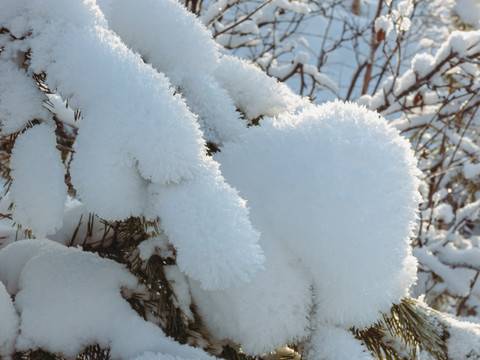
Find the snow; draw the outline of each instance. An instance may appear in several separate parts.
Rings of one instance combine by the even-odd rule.
[[[248,211],[243,200],[239,197],[236,191],[225,182],[218,169],[218,164],[209,158],[210,162],[203,175],[198,177],[193,181],[186,181],[179,184],[169,184],[163,185],[153,184],[149,186],[149,203],[146,214],[148,218],[157,213],[162,221],[162,226],[169,240],[178,251],[176,260],[181,270],[187,275],[194,279],[201,281],[203,288],[212,290],[225,288],[233,283],[248,282],[261,267],[264,259],[263,253],[257,242],[259,235],[248,219]]]
[[[228,96],[225,90],[212,77],[218,61],[218,53],[217,46],[206,29],[193,14],[186,12],[178,2],[170,0],[164,1],[153,0],[136,2],[121,0],[108,1],[104,0],[98,2],[100,7],[104,11],[111,29],[117,33],[125,44],[142,55],[142,57],[158,71],[166,74],[174,85],[180,88],[190,110],[199,115],[200,125],[206,140],[221,143],[225,140],[231,140],[246,126],[239,118],[232,101]],[[159,36],[168,32],[171,36]],[[171,31],[171,29],[182,29],[182,31]],[[154,37],[151,33],[160,35]]]
[[[370,325],[377,320],[381,311],[387,312],[392,304],[408,294],[408,289],[415,280],[416,260],[411,254],[409,241],[416,218],[419,199],[416,162],[407,142],[377,114],[353,104],[336,102],[306,109],[298,116],[284,116],[275,121],[264,121],[260,127],[251,127],[247,135],[238,142],[225,145],[215,157],[221,164],[221,170],[227,180],[240,191],[240,195],[248,201],[251,219],[263,235],[270,234],[309,270],[317,290],[316,299],[319,321],[346,327]]]
[[[2,323],[0,327],[0,356],[3,358],[9,359],[11,355],[14,351],[14,347],[19,330],[19,318],[14,307],[11,299],[5,288],[4,284],[0,282],[0,318],[2,319]]]
[[[219,64],[215,71],[216,78],[222,86],[228,91],[236,106],[246,115],[248,119],[254,119],[261,115],[274,116],[286,111],[292,112],[299,106],[306,103],[299,96],[294,94],[286,85],[268,76],[262,71],[254,65],[244,60],[230,56],[225,55],[220,58]]]
[[[24,129],[31,120],[38,119],[44,119],[48,118],[48,113],[42,106],[45,96],[38,90],[36,85],[32,79],[28,77],[23,69],[19,69],[13,62],[0,59],[0,76],[2,80],[0,82],[0,120],[1,126],[0,131],[2,135],[8,135]]]
[[[174,254],[172,252],[168,247],[168,239],[163,233],[158,236],[150,238],[141,242],[137,247],[139,251],[139,256],[142,260],[146,261],[153,255],[158,252],[162,257],[167,258],[169,257],[174,258]]]
[[[316,67],[312,65],[308,64],[304,64],[303,67],[304,73],[307,74],[312,75],[316,82],[321,86],[331,89],[332,92],[337,93],[339,89],[338,90],[338,85],[328,76],[326,74],[320,73]]]
[[[261,266],[263,256],[257,242],[259,235],[251,226],[243,200],[224,182],[215,164],[206,154],[205,141],[199,128],[196,115],[191,112],[182,98],[170,85],[169,80],[135,53],[110,29],[103,14],[94,1],[80,2],[73,0],[63,1],[58,7],[55,0],[43,1],[18,1],[18,7],[26,9],[25,14],[35,31],[26,40],[35,55],[31,58],[30,70],[38,73],[45,71],[48,75],[46,84],[68,102],[71,109],[81,109],[83,117],[74,146],[75,151],[70,170],[73,185],[87,210],[106,220],[115,221],[148,213],[151,219],[161,218],[167,234],[178,251],[178,262],[181,269],[203,283],[206,288],[223,288],[233,283],[248,281]],[[163,12],[183,29],[194,23],[202,26],[175,2],[146,2],[137,5],[131,13],[153,21],[148,9],[152,6],[154,15]],[[35,224],[26,216],[16,218],[29,223],[40,237],[60,227],[57,217],[63,213],[42,198],[50,207],[39,212],[39,202],[32,205],[32,211],[46,215]],[[227,111],[235,126],[221,124],[219,112],[215,113],[214,129],[220,140],[234,136],[246,126],[239,119],[232,101],[217,111]],[[208,33],[202,28],[203,33],[191,40],[206,45],[204,66],[213,74],[216,60],[216,46],[205,40]],[[12,199],[26,208],[33,192],[24,192],[24,203],[17,190],[12,189]],[[54,185],[64,180],[58,171],[44,172]],[[111,2],[113,12],[117,8],[124,14],[132,2]],[[198,248],[209,254],[210,265],[207,269],[198,257]],[[228,98],[226,91],[214,86],[210,94],[221,95],[216,101]],[[39,193],[50,182],[42,181],[34,190]],[[13,184],[32,186],[21,179],[21,172]],[[58,189],[53,185],[44,195],[57,195]],[[29,163],[22,163],[19,171],[27,171]],[[177,19],[171,18],[171,12],[184,14]],[[149,42],[141,43],[147,48],[154,46],[149,36]],[[112,12],[107,20],[111,23],[116,16]],[[203,116],[211,116],[213,112],[205,110]],[[53,143],[46,154],[56,150]],[[151,54],[157,59],[163,51]],[[159,204],[152,204],[150,197],[154,197]],[[194,91],[204,91],[207,87],[199,87]],[[203,211],[207,203],[210,211]],[[160,191],[163,197],[155,196]],[[219,227],[217,221],[225,226]],[[131,30],[127,23],[124,27]]]
[[[53,234],[49,235],[49,239],[67,246],[81,244],[98,242],[105,236],[105,224],[100,221],[101,219],[86,210],[85,204],[76,199],[69,197],[67,198],[63,215],[63,226]]]
[[[16,312],[4,289],[0,289],[0,315],[6,313],[8,335],[0,332],[0,354],[10,354],[18,330],[16,310],[21,318],[17,350],[42,348],[70,358],[91,343],[110,348],[112,359],[211,359],[205,352],[178,344],[136,314],[123,296],[145,290],[122,265],[76,248],[61,246],[88,240],[87,219],[93,219],[93,235],[88,241],[95,241],[104,229],[97,216],[114,221],[138,215],[157,220],[164,233],[141,243],[137,250],[143,261],[155,254],[173,257],[174,246],[177,265],[164,265],[165,274],[175,293],[174,303],[192,320],[191,305],[196,305],[205,325],[215,337],[233,339],[246,353],[259,355],[291,343],[306,341],[309,359],[372,359],[364,347],[347,329],[371,325],[396,302],[407,295],[416,278],[416,260],[412,255],[409,242],[417,216],[419,173],[409,143],[380,116],[354,104],[335,102],[316,107],[248,62],[220,53],[209,32],[175,0],[84,0],[18,0],[4,4],[0,21],[17,34],[33,31],[21,44],[34,53],[28,73],[7,62],[0,64],[0,75],[16,86],[0,88],[0,98],[26,93],[29,103],[18,112],[16,98],[8,103],[18,114],[0,103],[0,119],[5,134],[22,130],[32,118],[46,114],[40,108],[45,98],[32,84],[31,73],[45,71],[58,119],[78,130],[70,175],[80,200],[67,198],[63,169],[50,124],[37,125],[18,137],[12,156],[14,219],[30,226],[39,238],[49,233],[51,240],[22,240],[0,250],[0,278],[15,301]],[[452,293],[463,297],[469,291],[470,280],[455,273],[444,263],[475,264],[477,252],[459,246],[436,251],[420,249],[415,254],[445,280],[455,283]],[[381,87],[401,92],[434,69],[451,51],[470,52],[476,35],[454,35],[436,55],[417,55],[398,83],[389,78]],[[298,51],[291,64],[279,65],[266,55],[263,60],[281,78],[301,64],[305,74],[337,93],[336,82],[309,63],[309,53]],[[455,223],[478,217],[479,202],[457,211],[457,219],[448,204],[436,207],[433,217]],[[392,14],[398,31],[409,29],[412,1],[400,1]],[[277,0],[276,6],[305,15],[312,9],[304,2]],[[216,12],[231,1],[211,2],[205,19],[212,21]],[[205,140],[215,142],[222,150],[213,159],[206,156]],[[374,108],[385,104],[382,91],[364,101]],[[375,23],[375,29],[392,30],[392,20],[381,16]],[[258,33],[255,21],[246,21],[238,28],[245,33]],[[256,14],[255,20],[276,16],[272,5]],[[477,151],[479,146],[465,139],[459,149]],[[82,110],[82,122],[72,122],[72,110]],[[260,126],[246,127],[247,122],[261,117]],[[293,41],[280,50],[289,52],[297,45]],[[233,41],[252,41],[239,35]],[[409,119],[398,119],[404,126]]]
[[[347,359],[352,360],[373,360],[374,358],[366,349],[360,341],[354,338],[352,334],[347,330],[331,326],[324,326],[315,330],[307,345],[306,354],[306,358],[313,360],[322,360],[326,359],[331,360],[343,360]]]
[[[55,62],[43,64],[31,63],[38,69],[45,67],[49,75],[49,84],[58,88],[60,92],[71,93],[69,102],[72,106],[81,108],[84,119],[80,128],[75,149],[77,153],[72,164],[72,177],[74,185],[78,185],[81,196],[86,196],[85,183],[92,180],[82,178],[83,166],[103,165],[98,170],[104,169],[103,177],[98,180],[104,187],[106,193],[110,185],[108,168],[104,162],[113,163],[121,168],[118,175],[123,175],[132,188],[141,193],[142,182],[135,184],[135,174],[139,173],[145,179],[160,183],[181,181],[183,179],[192,179],[202,162],[203,142],[195,118],[178,96],[174,96],[167,79],[144,63],[139,56],[129,51],[112,32],[102,30],[94,33],[87,29],[76,29],[70,26],[63,30],[63,36],[56,39],[55,46],[50,51]],[[99,214],[112,220],[122,219],[122,214],[118,214],[112,209],[113,214]],[[132,204],[132,210],[126,209],[124,218],[138,211],[139,199],[137,204]],[[107,154],[93,158],[89,153],[96,151]],[[73,62],[80,65],[76,68],[66,67]],[[133,202],[135,197],[131,194],[126,196]],[[90,82],[92,78],[102,80],[97,82]],[[37,53],[43,50],[33,48]],[[130,136],[135,131],[136,137]],[[108,159],[108,152],[113,159]]]
[[[64,181],[65,168],[61,160],[60,153],[56,148],[56,138],[53,128],[45,124],[41,124],[29,129],[18,137],[13,148],[10,161],[11,175],[13,179],[11,189],[11,199],[14,203],[12,214],[16,221],[25,227],[29,227],[35,235],[41,237],[52,233],[61,227],[63,214],[64,204],[66,200],[67,188]]]
[[[397,8],[398,14],[401,16],[408,16],[412,13],[413,9],[413,4],[412,0],[403,0],[398,3]]]
[[[446,343],[448,350],[448,357],[457,360],[464,360],[478,358],[480,355],[480,326],[477,324],[465,321],[461,321],[449,316],[444,316],[443,319],[446,324],[449,325],[447,330],[450,335],[446,341]]]
[[[48,251],[52,249],[58,249],[62,247],[60,244],[44,239],[36,239],[32,240],[23,240],[15,242],[7,246],[0,251],[0,281],[5,285],[8,292],[12,295],[16,294],[19,289],[19,281],[21,272],[28,261],[37,254],[44,251]]]
[[[301,14],[308,14],[310,11],[310,7],[306,4],[299,1],[277,0],[276,0],[272,3],[279,8],[296,13]]]
[[[416,247],[413,250],[414,255],[422,265],[427,267],[438,276],[442,278],[447,291],[454,296],[465,296],[468,292],[470,284],[469,279],[457,272],[452,272],[450,267],[444,264],[434,255],[429,251],[423,248]]]
[[[442,203],[434,209],[434,217],[440,219],[446,223],[449,223],[454,220],[454,215],[452,207],[450,205],[446,203]]]
[[[463,172],[466,178],[474,180],[479,174],[480,176],[480,164],[478,163],[468,163],[463,166]]]
[[[186,318],[191,321],[194,321],[194,316],[190,308],[192,304],[189,287],[187,280],[184,274],[182,273],[177,265],[169,265],[164,267],[165,275],[171,286],[174,293],[173,300],[175,306],[181,309]]]
[[[132,360],[194,360],[197,358],[191,358],[175,356],[167,354],[158,353],[150,352],[150,351],[142,354],[138,356],[133,358]]]
[[[168,75],[182,68],[184,72],[203,74],[211,74],[218,58],[218,52],[216,44],[211,38],[211,34],[192,13],[185,11],[184,7],[176,0],[144,0],[133,2],[126,0],[97,0],[97,3],[107,19],[109,27],[117,33],[126,44],[141,54],[160,71]],[[168,32],[168,36],[162,35]]]
[[[400,20],[398,27],[400,31],[405,32],[409,30],[411,25],[411,21],[410,19],[406,17],[402,17]]]
[[[264,265],[265,269],[258,272],[251,282],[219,291],[203,291],[196,282],[191,282],[191,288],[194,301],[205,324],[211,333],[220,339],[226,337],[241,345],[242,350],[248,354],[260,355],[266,352],[270,352],[287,344],[306,339],[309,333],[309,316],[312,304],[309,275],[289,253],[278,242],[267,229],[262,229],[260,244],[265,252],[266,260]],[[257,217],[253,217],[252,222],[256,224]]]
[[[76,119],[74,111],[68,106],[67,102],[63,100],[59,95],[55,94],[48,94],[48,102],[44,105],[47,109],[54,113],[57,118],[64,123],[69,125],[74,128],[78,128],[81,122],[81,118]]]
[[[435,65],[435,59],[432,55],[424,53],[423,53],[415,55],[412,61],[412,69],[419,77],[423,77],[427,76],[428,73],[432,71]]]
[[[99,258],[98,254],[84,252],[80,249],[68,248],[46,240],[39,246],[39,240],[19,241],[7,247],[0,252],[0,265],[8,258],[8,253],[15,254],[24,260],[18,268],[23,267],[20,273],[19,290],[15,298],[15,306],[20,315],[20,333],[16,346],[18,350],[24,350],[41,348],[68,357],[74,357],[88,345],[98,344],[102,347],[109,348],[112,358],[123,359],[130,359],[147,351],[167,353],[181,358],[212,359],[201,350],[178,344],[172,339],[166,337],[158,327],[141,319],[120,294],[122,288],[133,290],[138,288],[137,279],[121,265],[111,260]]]
[[[240,116],[236,109],[234,102],[225,89],[221,87],[212,75],[196,74],[190,74],[186,75],[179,73],[174,75],[178,80],[183,95],[190,110],[197,114],[199,123],[205,140],[221,145],[226,141],[233,141],[238,136],[246,130],[246,122]]]
[[[404,0],[399,2],[396,9],[392,11],[393,19],[397,26],[399,31],[403,32],[408,31],[411,25],[411,21],[409,17],[413,10],[413,2],[410,0]]]
[[[376,32],[378,32],[382,29],[385,34],[385,36],[389,36],[388,35],[393,28],[393,24],[391,20],[388,16],[384,15],[382,15],[377,18],[374,23],[374,27]]]
[[[476,29],[480,29],[480,2],[477,0],[457,0],[455,5],[453,9],[460,17],[463,22],[472,26]]]

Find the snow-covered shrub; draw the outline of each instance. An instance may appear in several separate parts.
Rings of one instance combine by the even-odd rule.
[[[0,253],[0,278],[13,303],[3,289],[1,305],[5,325],[0,332],[0,355],[33,358],[40,351],[48,356],[126,359],[206,359],[215,356],[258,356],[289,344],[297,346],[307,359],[371,358],[367,328],[384,325],[401,332],[384,344],[387,353],[400,355],[399,344],[445,354],[441,340],[448,330],[427,321],[393,320],[413,307],[405,298],[416,278],[416,262],[409,247],[417,216],[419,173],[409,143],[379,114],[352,103],[333,102],[317,107],[246,61],[222,53],[202,24],[174,0],[0,0],[0,117],[3,178],[7,181],[0,205],[3,247]],[[300,13],[309,11],[301,2],[278,2],[277,6]],[[405,18],[410,10],[405,6],[399,16]],[[35,239],[20,240],[24,231]],[[297,61],[306,61],[307,56],[300,54]],[[17,233],[8,227],[17,224]]]

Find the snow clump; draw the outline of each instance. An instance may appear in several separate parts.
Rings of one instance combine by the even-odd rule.
[[[246,352],[258,354],[282,343],[305,338],[307,328],[329,324],[345,330],[353,326],[361,328],[372,324],[396,302],[408,295],[410,286],[416,281],[416,259],[411,255],[410,240],[417,215],[419,172],[408,142],[378,114],[356,105],[337,101],[316,107],[312,105],[296,116],[282,115],[275,119],[265,119],[236,142],[227,144],[215,156],[225,177],[248,202],[252,224],[262,233],[260,242],[267,256],[264,270],[249,284],[215,293],[202,292],[193,284],[194,298],[205,321],[214,334],[224,334],[239,342]],[[237,326],[226,328],[229,316],[237,318]],[[310,315],[311,305],[315,303],[315,315]],[[243,321],[251,323],[249,329],[243,326]],[[263,298],[268,298],[268,304],[263,304]],[[312,324],[305,322],[310,316]]]
[[[166,336],[159,327],[142,319],[122,296],[122,291],[142,291],[135,277],[120,264],[108,259],[103,259],[97,254],[85,252],[79,248],[66,247],[46,239],[19,241],[9,245],[0,252],[0,266],[3,278],[11,285],[16,283],[20,286],[10,286],[11,295],[15,295],[15,306],[20,315],[20,325],[21,331],[15,348],[20,351],[39,348],[72,358],[83,351],[86,346],[98,344],[103,348],[109,348],[111,357],[116,359],[127,360],[147,352],[163,353],[183,359],[213,360],[202,350],[179,344]],[[15,327],[15,318],[8,314],[1,319],[7,322],[9,329]],[[2,292],[0,286],[0,311],[5,309]],[[20,260],[17,266],[12,266],[12,257]],[[4,334],[0,332],[0,346]]]
[[[12,214],[16,221],[31,228],[37,236],[44,236],[54,232],[62,226],[63,213],[67,195],[67,187],[64,181],[65,168],[61,160],[60,153],[56,148],[56,138],[53,127],[46,124],[42,124],[29,129],[19,136],[15,143],[10,160],[11,176],[13,180],[10,191],[11,199],[14,203]]]
[[[257,243],[259,236],[250,223],[244,201],[226,184],[215,163],[207,156],[205,144],[196,116],[172,86],[168,78],[131,50],[108,25],[116,23],[115,5],[124,13],[130,2],[115,1],[103,4],[109,16],[108,22],[95,1],[19,0],[0,16],[6,26],[15,25],[15,19],[23,19],[24,31],[34,30],[23,40],[33,54],[28,72],[48,74],[44,84],[62,95],[73,109],[81,109],[83,119],[79,125],[70,170],[73,186],[87,210],[108,221],[118,221],[134,216],[162,217],[162,224],[178,252],[178,262],[183,272],[200,281],[206,289],[224,288],[234,283],[249,281],[261,266],[264,257]],[[22,146],[22,137],[38,133],[44,128],[42,124],[27,132],[19,138],[18,149],[12,167],[17,169],[12,183],[28,187],[22,202],[21,193],[12,189],[12,198],[23,210],[13,215],[19,222],[32,228],[36,236],[42,237],[59,228],[66,191],[60,209],[58,181],[64,181],[65,169],[58,171],[51,154],[57,151],[51,135],[39,140],[42,158],[39,162],[52,172],[43,170],[46,175],[29,184],[22,182],[36,150],[33,144]],[[179,25],[196,24],[197,29],[202,25],[175,2],[148,1],[132,7],[130,13],[145,17],[150,3],[155,13],[178,14]],[[236,126],[217,127],[221,114],[215,114],[217,121],[209,125],[218,140],[233,138],[246,125],[241,123],[230,98],[229,112]],[[198,43],[208,45],[201,52],[214,61],[205,72],[213,79],[217,55],[213,40],[208,41],[206,30],[202,28]],[[210,267],[198,266],[198,254],[189,250],[199,247],[191,244],[202,245],[203,259]],[[154,61],[156,65],[174,73],[178,67],[173,60],[162,63]],[[141,52],[153,45],[144,39],[138,42]],[[187,213],[179,214],[177,204],[186,201]],[[203,208],[217,209],[215,217],[210,219]],[[227,91],[217,86],[212,91],[227,98]],[[169,198],[164,201],[154,195],[160,192]],[[44,214],[40,220],[33,219],[32,214]],[[178,46],[167,41],[164,46],[170,48]],[[41,198],[29,208],[29,200]],[[46,209],[39,210],[39,203],[45,203]],[[158,53],[152,52],[151,57],[158,60]],[[195,80],[186,82],[193,86],[199,81]],[[151,197],[162,203],[152,204]],[[40,195],[31,197],[33,189]],[[196,90],[189,89],[194,98]]]

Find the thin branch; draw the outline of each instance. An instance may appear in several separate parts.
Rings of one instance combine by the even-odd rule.
[[[261,5],[249,14],[246,17],[230,26],[223,30],[217,33],[212,37],[215,38],[222,34],[227,32],[235,27],[239,25],[247,20],[257,12],[267,5],[273,1],[274,0],[267,0]]]

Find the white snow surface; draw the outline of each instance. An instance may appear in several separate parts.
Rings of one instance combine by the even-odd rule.
[[[151,184],[149,188],[149,201],[146,214],[148,218],[157,213],[162,220],[162,226],[170,241],[178,251],[176,260],[183,272],[190,277],[201,282],[204,289],[224,289],[233,283],[248,282],[261,267],[264,260],[263,252],[257,242],[259,235],[248,219],[248,210],[238,193],[225,182],[218,168],[218,164],[210,159],[210,163],[204,174],[193,181],[185,181],[179,184]]]
[[[409,240],[417,215],[419,172],[408,142],[404,139],[377,114],[350,103],[333,102],[317,107],[312,106],[297,116],[282,116],[277,120],[262,122],[260,127],[252,127],[240,142],[227,144],[215,157],[221,164],[222,173],[249,203],[251,220],[263,235],[267,233],[288,249],[291,257],[299,260],[310,272],[316,289],[317,321],[330,323],[345,327],[370,325],[378,319],[380,312],[387,312],[392,304],[408,294],[408,290],[416,278],[416,260],[411,254]]]
[[[449,325],[447,330],[450,335],[446,341],[446,343],[448,350],[448,355],[449,359],[460,360],[465,360],[477,358],[480,356],[480,328],[479,324],[473,323],[466,321],[461,321],[451,316],[446,315],[442,317],[446,324]]]
[[[81,109],[83,118],[79,127],[71,169],[72,182],[87,210],[111,221],[149,214],[152,219],[160,217],[170,239],[178,251],[178,263],[183,271],[203,283],[206,288],[223,288],[233,283],[249,281],[261,266],[263,256],[257,243],[259,235],[251,226],[244,202],[223,180],[216,164],[208,157],[196,115],[189,110],[184,101],[170,86],[169,80],[127,47],[119,36],[112,31],[95,1],[20,0],[10,10],[10,17],[21,16],[21,8],[27,24],[32,27],[32,35],[25,40],[34,54],[29,67],[32,72],[47,72],[47,85],[68,101],[72,109]],[[184,14],[177,19],[180,33],[193,23],[201,29],[200,23],[174,2],[146,1],[136,4],[131,13],[153,20],[148,12],[149,3],[157,13],[162,11],[171,18],[171,12]],[[56,219],[57,211],[38,211],[38,201],[33,208],[35,214],[46,214],[37,225],[25,216],[19,220],[28,220],[38,236],[44,235],[59,227],[57,222],[51,224],[47,220]],[[213,127],[219,136],[234,137],[238,130],[246,127],[239,120],[232,101],[229,102],[230,117],[238,127]],[[199,248],[209,255],[209,267],[204,267],[196,252]],[[160,204],[152,204],[149,194],[163,188],[171,190],[162,192],[165,199],[153,196]],[[210,42],[205,51],[207,60],[217,55]],[[193,205],[180,212],[178,204],[187,199]],[[64,179],[55,172],[51,173],[43,171],[51,179],[56,176],[55,184]],[[204,43],[208,37],[205,29],[195,40]],[[54,185],[44,194],[55,195],[59,191]],[[26,172],[29,164],[23,162],[18,171]],[[214,88],[213,92],[227,98],[226,92]],[[117,1],[112,4],[129,6],[134,3]],[[19,191],[12,191],[13,201],[20,198]],[[49,182],[41,181],[37,190],[43,189]],[[33,193],[26,191],[24,199],[31,199]],[[210,65],[212,74],[215,63]],[[50,151],[56,151],[53,143]],[[13,20],[5,19],[7,25]],[[153,46],[150,40],[146,47]],[[13,182],[20,183],[20,177]]]
[[[478,163],[472,164],[474,163],[468,163],[463,166],[463,172],[466,178],[473,180],[479,175],[480,175],[480,164]]]
[[[198,358],[194,357],[188,357],[190,358],[176,356],[174,355],[159,353],[148,351],[132,359],[133,360],[195,360]]]
[[[176,73],[172,78],[176,80],[189,108],[198,115],[198,120],[205,139],[220,145],[227,141],[233,141],[246,130],[246,120],[240,119],[240,115],[237,111],[234,102],[228,93],[217,81],[212,75],[198,74],[186,74]]]
[[[448,203],[443,203],[434,208],[434,217],[442,220],[447,224],[454,220],[454,216],[453,209]]]
[[[76,152],[71,171],[73,184],[86,205],[105,219],[120,220],[132,215],[138,215],[145,201],[146,191],[145,180],[163,183],[192,179],[201,166],[204,155],[203,141],[194,115],[189,111],[180,97],[174,96],[167,79],[142,61],[140,56],[130,51],[113,32],[106,28],[103,16],[95,4],[85,3],[83,8],[71,22],[69,16],[47,11],[55,4],[33,1],[26,6],[32,15],[31,23],[40,22],[31,41],[32,50],[35,54],[30,68],[37,72],[44,70],[48,73],[48,85],[69,99],[69,104],[75,108],[81,108],[84,119],[80,128],[75,147]],[[65,1],[60,8],[71,11]],[[46,17],[51,24],[43,25]],[[71,3],[71,7],[80,5]]]
[[[168,74],[182,68],[186,72],[205,74],[211,74],[218,59],[218,50],[210,32],[201,23],[194,14],[188,12],[177,0],[138,0],[134,2],[127,0],[96,0],[107,20],[110,28],[116,32],[128,46],[141,54],[160,71]],[[168,32],[168,36],[163,35]]]
[[[162,232],[159,236],[153,237],[143,241],[136,247],[139,251],[139,256],[142,260],[147,261],[153,254],[158,254],[164,258],[173,258],[175,257],[173,253],[172,249],[169,248],[169,244],[168,239]]]
[[[305,353],[305,357],[310,360],[373,360],[374,358],[363,345],[360,341],[354,338],[353,334],[347,330],[327,325],[328,326],[322,326],[314,330],[313,334],[309,340]]]
[[[299,265],[297,260],[289,254],[283,246],[279,245],[277,239],[273,238],[270,229],[261,228],[262,232],[260,243],[266,254],[265,269],[259,272],[251,282],[221,291],[203,291],[196,282],[191,282],[192,295],[204,322],[213,335],[219,338],[228,338],[239,344],[246,353],[260,355],[267,352],[271,352],[287,344],[303,340],[308,336],[309,316],[312,305],[312,293],[310,289],[310,279],[307,272]],[[257,217],[251,219],[255,225]]]
[[[160,72],[165,73],[173,84],[179,87],[191,111],[196,112],[205,139],[217,143],[221,143],[226,140],[232,140],[246,126],[239,118],[233,103],[225,91],[212,76],[218,62],[218,54],[217,45],[213,40],[210,33],[193,14],[188,12],[176,0],[143,0],[134,2],[123,0],[101,0],[97,2],[105,14],[111,29],[115,31],[128,46],[141,54],[144,59]],[[166,32],[170,36],[163,36]]]
[[[100,221],[101,219],[86,210],[85,205],[78,200],[67,196],[67,199],[63,215],[63,226],[53,234],[49,235],[49,239],[64,245],[73,245],[82,244],[86,242],[98,242],[102,240],[105,232],[105,224]]]
[[[480,0],[456,0],[456,3],[454,7],[454,11],[459,15],[462,21],[472,26],[476,29],[480,29]]]
[[[113,359],[130,359],[148,351],[186,358],[197,359],[213,359],[201,350],[177,343],[164,335],[160,328],[140,318],[121,295],[121,289],[135,290],[138,286],[137,279],[121,265],[111,260],[99,258],[98,254],[84,252],[77,248],[68,248],[47,240],[42,240],[42,245],[38,246],[38,240],[25,240],[11,244],[0,252],[0,264],[9,259],[9,254],[15,254],[25,261],[19,275],[19,290],[15,298],[15,306],[20,315],[20,333],[16,346],[17,350],[23,350],[40,348],[69,357],[74,357],[88,345],[97,344],[105,348],[109,348]],[[8,275],[13,278],[19,271],[15,271]]]
[[[191,321],[194,321],[194,316],[190,308],[192,302],[188,282],[186,277],[181,271],[177,265],[169,265],[164,267],[165,275],[170,284],[175,295],[172,300],[177,307],[181,309],[186,318]]]
[[[378,17],[375,21],[374,26],[376,32],[378,32],[382,29],[385,34],[385,36],[389,36],[388,35],[393,28],[393,24],[391,18],[386,15],[383,15]]]
[[[21,272],[28,261],[37,254],[46,250],[50,250],[61,249],[63,246],[55,242],[44,239],[35,239],[33,240],[23,240],[17,241],[7,246],[0,251],[0,281],[5,285],[8,292],[12,295],[16,294],[19,289],[19,281]]]
[[[63,0],[1,0],[0,22],[19,35],[34,29],[25,42],[32,50],[31,72],[47,71],[47,84],[82,113],[72,166],[72,180],[83,202],[62,210],[57,208],[63,173],[57,172],[52,191],[50,178],[41,180],[42,189],[33,194],[44,218],[36,235],[44,235],[60,228],[59,218],[94,212],[111,221],[133,216],[161,217],[161,226],[177,251],[177,267],[168,267],[165,273],[181,298],[177,304],[186,310],[190,304],[190,294],[180,270],[190,277],[192,296],[212,334],[237,341],[247,353],[259,354],[311,336],[311,359],[370,359],[370,355],[345,329],[370,325],[407,293],[416,277],[416,262],[408,244],[417,214],[419,173],[408,143],[378,115],[355,105],[336,102],[316,107],[294,94],[289,88],[247,62],[230,56],[219,56],[209,33],[174,0]],[[80,249],[68,248],[45,239],[17,241],[0,251],[0,277],[10,294],[16,294],[15,305],[22,321],[18,349],[41,348],[72,358],[87,345],[96,343],[110,348],[113,359],[211,359],[204,352],[174,343],[156,326],[139,318],[121,295],[122,289],[139,290],[137,280],[121,265]],[[21,162],[38,150],[39,164],[56,154],[53,130],[42,124],[21,135],[17,141],[20,165],[17,184],[25,183],[30,164]],[[396,91],[406,89],[415,79],[415,73],[426,74],[451,50],[468,48],[470,40],[459,35],[434,57],[417,57]],[[221,162],[226,183],[215,161],[205,156],[204,139],[225,145],[214,158]],[[402,20],[400,29],[408,28],[411,1],[402,1],[395,12]],[[246,129],[235,108],[239,108],[250,120],[264,115],[260,126]],[[77,223],[70,221],[54,235],[66,245],[69,231]],[[50,130],[49,135],[28,145],[21,145],[32,133]],[[142,258],[155,253],[156,242],[144,243]],[[288,9],[304,12],[304,3],[281,1]],[[37,201],[46,187],[56,201]],[[11,126],[24,126],[30,112]],[[172,36],[151,36],[173,31]],[[249,210],[237,191],[248,200]],[[305,54],[296,59],[303,63]]]
[[[19,330],[19,318],[11,300],[10,296],[6,290],[4,284],[0,282],[0,317],[1,321],[0,332],[0,356],[3,358],[9,358],[14,351],[14,347]]]
[[[56,148],[56,136],[52,127],[41,123],[26,131],[18,137],[13,148],[10,160],[11,176],[13,180],[10,191],[10,196],[14,204],[12,215],[17,222],[25,227],[29,227],[37,237],[41,237],[54,232],[62,225],[63,212],[67,194],[67,187],[64,181],[65,168],[61,160],[60,153]]]
[[[261,115],[272,116],[276,116],[286,111],[292,112],[298,107],[306,104],[307,100],[301,98],[297,95],[286,85],[267,75],[255,65],[236,57],[225,55],[220,58],[219,64],[215,71],[215,77],[219,82],[229,93],[238,108],[245,113],[248,119],[254,119]]]
[[[35,119],[44,119],[48,118],[48,113],[42,106],[45,97],[38,89],[34,81],[28,77],[24,70],[19,68],[11,61],[6,61],[0,59],[0,132],[3,136],[23,130],[29,122]]]

